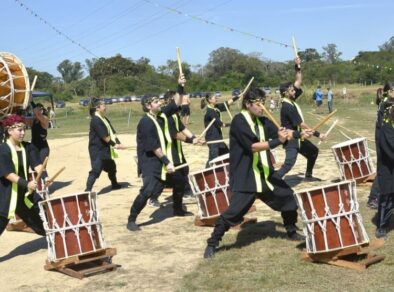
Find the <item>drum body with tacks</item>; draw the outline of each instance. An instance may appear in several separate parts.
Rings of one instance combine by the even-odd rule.
[[[339,169],[341,180],[354,180],[358,183],[363,181],[375,173],[375,170],[371,161],[371,159],[366,138],[359,138],[355,139],[352,139],[335,145],[331,147],[332,150]]]
[[[28,75],[24,65],[23,64],[20,59],[11,53],[5,52],[0,52],[0,119],[8,114],[15,113],[19,109],[26,109],[29,103],[30,95],[30,85]]]
[[[201,219],[205,219],[217,217],[228,208],[230,199],[232,194],[229,188],[229,164],[227,163],[220,165],[215,165],[210,168],[204,169],[200,171],[194,172],[189,175],[189,181],[194,195],[196,199],[199,211],[199,215]]]
[[[357,201],[356,187],[354,181],[346,181],[338,183],[309,189],[298,192],[295,194],[297,202],[300,208],[302,220],[304,225],[303,230],[306,237],[306,242],[307,252],[311,254],[329,252],[355,246],[359,246],[368,243],[369,239],[363,224],[361,215],[359,211],[359,205]]]
[[[65,196],[53,198],[43,201],[39,203],[40,211],[40,215],[43,220],[48,244],[48,260],[52,262],[56,261],[76,255],[81,255],[100,250],[106,248],[106,244],[102,234],[102,228],[99,219],[99,214],[96,203],[96,193],[92,192],[84,192]]]

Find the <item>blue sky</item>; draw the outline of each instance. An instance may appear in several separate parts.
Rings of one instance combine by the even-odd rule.
[[[82,62],[95,56],[109,57],[118,53],[135,60],[146,56],[154,66],[163,65],[167,60],[176,58],[175,47],[180,47],[182,60],[194,65],[207,63],[210,52],[220,47],[231,47],[245,53],[257,52],[267,59],[281,61],[292,59],[294,54],[291,48],[280,45],[274,42],[290,44],[293,34],[300,49],[315,48],[322,53],[322,47],[330,43],[336,44],[344,60],[350,60],[360,51],[375,51],[394,34],[392,23],[394,15],[394,1],[386,0],[313,1],[309,0],[288,1],[240,0],[70,0],[65,1],[43,0],[2,0],[2,29],[0,51],[9,51],[18,56],[26,66],[58,76],[57,65],[65,59]],[[60,34],[28,11],[20,3],[24,4],[63,34]],[[226,28],[231,28],[275,41],[271,42],[263,41],[247,34],[232,32]],[[219,25],[206,24],[190,16],[195,16]],[[172,12],[167,8],[172,8],[182,12],[182,15]],[[73,44],[66,36],[81,46]]]

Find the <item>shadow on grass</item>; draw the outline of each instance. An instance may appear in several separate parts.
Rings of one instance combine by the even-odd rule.
[[[41,249],[46,249],[47,247],[46,237],[41,237],[34,240],[25,243],[17,247],[6,255],[2,257],[0,257],[0,262],[3,262],[18,256],[29,254],[37,251]]]
[[[97,195],[101,195],[106,194],[112,191],[112,187],[110,184],[109,186],[102,188],[97,194]],[[122,187],[121,189],[127,188],[131,187],[131,184],[128,182],[119,182],[119,183]]]
[[[277,226],[282,227],[282,224],[270,220],[266,221],[259,222],[255,224],[249,224],[245,227],[241,229],[237,236],[235,243],[228,245],[224,245],[218,248],[217,251],[230,249],[235,248],[241,248],[249,245],[257,241],[263,240],[267,238],[279,238],[287,240],[287,236],[286,232],[278,231]]]
[[[173,205],[172,196],[168,196],[170,197],[167,197],[165,202],[161,204],[161,207],[154,210],[154,211],[150,216],[151,220],[148,221],[143,223],[139,224],[139,226],[146,226],[158,223],[163,221],[167,219],[168,218],[174,217],[173,212]],[[183,209],[187,211],[187,209],[184,203],[183,205]],[[148,205],[147,208],[151,208]]]

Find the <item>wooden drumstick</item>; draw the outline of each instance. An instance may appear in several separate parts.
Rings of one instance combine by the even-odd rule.
[[[137,146],[125,146],[125,148],[123,149],[128,150],[135,150]]]
[[[249,88],[251,85],[254,79],[254,77],[252,77],[249,82],[246,86],[245,88],[240,95],[241,98],[249,89]]]
[[[259,107],[260,105],[262,109],[267,116],[274,124],[279,130],[281,126],[280,125],[272,115],[266,108],[262,103],[259,103]]]
[[[46,181],[45,186],[46,187],[57,178],[60,174],[60,173],[64,171],[66,167],[63,167],[49,179]]]
[[[324,118],[316,125],[311,129],[316,130],[319,128],[329,120],[337,111],[337,109],[336,109]]]
[[[300,57],[298,55],[298,50],[296,44],[295,38],[293,35],[292,40],[292,44],[295,56],[296,58]]]
[[[188,166],[188,163],[184,163],[184,164],[179,165],[175,167],[174,166],[174,170],[178,170]]]
[[[226,102],[223,103],[230,118],[232,121],[233,118],[231,113]]]
[[[35,180],[38,183],[40,181],[42,174],[46,167],[49,157],[47,156],[44,161],[40,170],[39,171]]]
[[[327,137],[328,135],[332,130],[334,128],[338,121],[338,119],[336,119],[327,131],[326,134]],[[319,145],[323,142],[321,141],[319,141],[318,144]]]
[[[178,47],[176,47],[177,63],[178,61],[179,74],[180,76],[183,75],[181,60],[180,55],[180,48]]]
[[[217,140],[207,141],[206,144],[212,144],[221,143],[225,141],[224,139],[220,139],[222,140]]]
[[[31,92],[34,90],[37,79],[37,75],[35,75],[30,89]]]
[[[211,122],[209,124],[204,130],[197,138],[199,139],[203,137],[210,127],[212,126],[216,119],[214,117]]]

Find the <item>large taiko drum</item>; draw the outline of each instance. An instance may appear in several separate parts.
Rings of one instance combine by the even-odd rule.
[[[340,172],[341,180],[356,180],[357,183],[363,181],[367,178],[375,173],[375,170],[372,163],[370,158],[368,146],[366,138],[359,138],[355,139],[352,139],[335,145],[331,147]]]
[[[230,199],[232,194],[229,188],[229,165],[227,162],[226,164],[218,165],[189,174],[189,179],[192,191],[196,199],[199,211],[199,218],[204,219],[213,218],[218,216],[228,208]]]
[[[30,93],[30,85],[28,75],[24,65],[23,64],[20,59],[11,53],[5,52],[0,52],[0,119],[7,114],[14,113],[20,108],[25,109],[29,103]]]
[[[53,262],[76,255],[81,255],[100,250],[106,248],[106,244],[102,234],[102,229],[96,203],[96,193],[92,192],[84,192],[61,197],[51,198],[39,203],[40,211],[40,215],[43,220],[48,246],[48,260]]]
[[[339,183],[313,188],[296,193],[296,199],[301,211],[301,215],[304,227],[303,230],[306,237],[306,242],[307,252],[314,254],[335,251],[354,246],[359,246],[369,242],[368,236],[362,222],[362,218],[359,212],[359,205],[357,201],[356,189],[354,181],[345,181]]]

